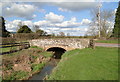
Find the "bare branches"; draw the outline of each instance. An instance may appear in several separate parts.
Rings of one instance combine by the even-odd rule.
[[[112,33],[112,29],[113,25],[114,14],[112,10],[102,10],[100,14],[99,13],[100,12],[96,9],[93,9],[91,12],[91,14],[93,18],[88,31],[87,30],[88,35],[95,36],[99,35],[98,33],[100,32],[100,37],[110,37]],[[99,16],[99,14],[100,15],[100,19]]]

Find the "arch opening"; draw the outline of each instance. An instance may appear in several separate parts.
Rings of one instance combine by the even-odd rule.
[[[66,50],[62,48],[58,47],[52,47],[48,49],[47,50],[47,51],[51,51],[54,52],[53,57],[53,58],[57,59],[61,59],[61,57],[63,54],[63,52],[64,54]]]

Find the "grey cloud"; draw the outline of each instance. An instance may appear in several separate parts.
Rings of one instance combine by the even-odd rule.
[[[67,10],[70,11],[68,10],[73,11],[80,11],[86,9],[95,8],[96,7],[98,3],[93,0],[82,1],[82,0],[80,2],[76,0],[77,1],[71,2],[69,2],[69,0],[64,1],[66,2],[63,1],[59,2],[55,1],[57,2],[41,2],[35,3],[37,2],[33,3],[32,4],[39,7],[41,7],[46,5],[50,5],[59,7],[63,9],[63,10]]]
[[[33,6],[33,5],[21,3],[21,4],[14,3],[10,3],[10,4],[7,3],[3,5],[3,11],[2,9],[3,16],[8,17],[20,17],[30,20],[34,18],[35,17],[37,16],[35,15],[34,14],[34,13],[37,9],[37,7]],[[12,4],[12,5],[11,6],[11,4]]]
[[[61,8],[73,11],[80,11],[86,9],[94,8],[98,5],[97,4],[96,2],[63,2],[59,3],[54,3],[54,5],[61,7]]]

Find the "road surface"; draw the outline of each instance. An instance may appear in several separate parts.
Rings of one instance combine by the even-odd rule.
[[[99,46],[106,47],[120,47],[120,44],[108,43],[95,43],[95,46]]]

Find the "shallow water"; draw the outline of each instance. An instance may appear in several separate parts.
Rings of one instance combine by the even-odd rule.
[[[42,70],[38,73],[32,76],[29,80],[43,80],[44,79],[46,75],[50,75],[54,67],[56,67],[58,62],[61,60],[59,59],[53,59],[52,57],[51,61],[48,62]]]

